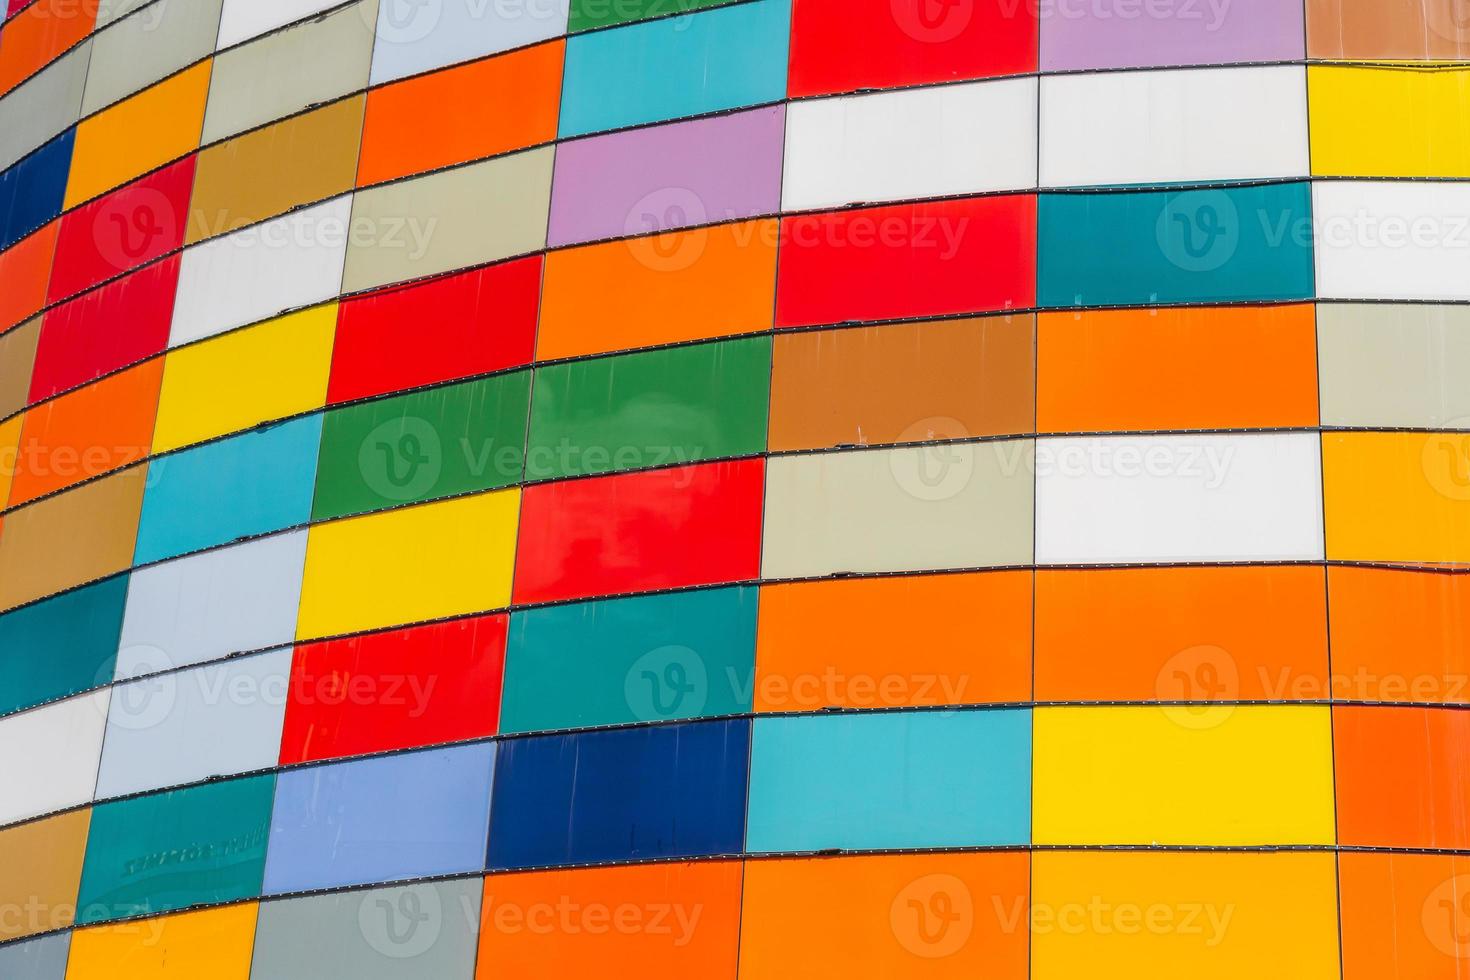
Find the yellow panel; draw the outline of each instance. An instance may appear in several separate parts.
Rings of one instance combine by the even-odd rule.
[[[1322,175],[1416,177],[1470,177],[1470,69],[1436,69],[1414,70],[1357,67],[1323,66],[1308,68],[1312,173]]]
[[[301,639],[317,638],[501,607],[509,603],[516,544],[520,491],[513,489],[417,506],[318,525],[310,529],[297,636]]]
[[[66,980],[248,980],[257,912],[256,903],[245,904],[78,930],[72,937]]]
[[[1328,707],[1211,705],[1207,707],[1133,706],[1038,708],[1034,717],[1033,839],[1037,844],[1150,844],[1211,846],[1333,843],[1334,837],[1333,765]]]
[[[1240,980],[1254,977],[1299,980],[1335,980],[1339,977],[1335,866],[1331,853],[1094,851],[1086,852],[1037,852],[1033,857],[1032,904],[1032,980]]]
[[[25,416],[20,414],[7,421],[0,424],[0,504],[8,500],[12,482],[18,466],[18,446]]]
[[[338,309],[334,303],[297,312],[238,331],[168,352],[152,447],[156,454],[324,406]]]
[[[78,127],[64,207],[71,208],[194,151],[199,146],[212,62],[205,61],[124,101],[80,123]]]
[[[1470,435],[1455,433],[1354,432],[1323,434],[1323,468],[1327,555],[1331,559],[1434,563],[1470,562]]]

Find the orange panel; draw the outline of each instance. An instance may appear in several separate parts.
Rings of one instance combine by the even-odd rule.
[[[98,0],[39,0],[6,23],[0,35],[0,96],[8,92],[88,35],[92,30],[97,14]]]
[[[46,294],[60,221],[53,221],[0,254],[0,282],[6,285],[0,289],[0,329],[4,329],[32,316],[44,307]]]
[[[1317,699],[1327,697],[1326,595],[1322,568],[1304,566],[1243,567],[1233,566],[1038,571],[1036,601],[1036,699],[1041,700],[1138,700]]]
[[[1470,959],[1470,858],[1441,855],[1362,853],[1343,853],[1339,859],[1343,980],[1464,980],[1466,959]]]
[[[1435,702],[1470,702],[1470,576],[1411,570],[1333,566],[1328,572],[1334,696],[1345,700]]]
[[[797,978],[879,977],[912,980],[975,980],[1026,980],[1028,966],[1029,854],[1013,852],[920,854],[753,861],[746,865],[739,980],[793,980]]]
[[[1162,430],[1316,425],[1317,419],[1315,316],[1311,305],[1272,307],[1094,311],[1042,314],[1038,326],[1038,432]]]
[[[110,471],[149,455],[164,361],[156,358],[33,408],[26,416],[10,498],[10,507]]]
[[[837,580],[766,586],[761,590],[754,706],[756,711],[810,711],[832,706],[861,708],[1028,701],[1031,688],[1032,576],[1027,570],[988,573]]]
[[[496,875],[485,878],[476,976],[481,980],[516,980],[547,977],[597,977],[601,980],[734,980],[740,927],[741,864],[737,862],[695,862]]]
[[[560,40],[384,86],[369,93],[357,182],[360,187],[470,161],[555,140],[562,74],[564,42]]]
[[[546,360],[766,330],[772,327],[776,262],[777,222],[761,220],[688,230],[551,252],[546,257],[537,357]]]
[[[1458,709],[1378,706],[1338,706],[1333,709],[1339,843],[1343,845],[1430,848],[1464,848],[1470,845],[1470,713]]]

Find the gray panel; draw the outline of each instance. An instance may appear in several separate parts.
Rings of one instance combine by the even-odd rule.
[[[1321,304],[1317,312],[1321,412],[1323,425],[1429,428],[1470,428],[1470,311],[1470,307],[1396,304]]]
[[[147,5],[153,0],[99,0],[95,29],[99,30],[108,25]]]
[[[131,577],[115,675],[122,679],[170,667],[201,663],[234,653],[289,643],[294,638],[307,536],[303,529],[137,570]]]
[[[159,0],[146,8],[100,32],[93,40],[93,55],[87,78],[81,112],[87,115],[141,90],[212,53],[218,30],[222,0]]]
[[[251,980],[321,980],[330,976],[358,980],[469,980],[473,978],[482,884],[480,877],[450,881],[265,902],[260,906]]]
[[[367,82],[374,40],[373,27],[378,0],[366,0],[279,33],[267,35],[215,57],[202,143],[210,143],[363,88]]]
[[[372,68],[372,81],[374,85],[560,36],[567,31],[569,0],[525,0],[516,3],[466,2],[425,3],[420,0],[383,0],[379,10],[378,41]]]
[[[69,950],[70,932],[51,935],[11,945],[0,947],[0,980],[61,980],[65,975]]]
[[[78,121],[92,44],[88,40],[0,99],[0,170],[6,169],[30,152],[64,131]]]

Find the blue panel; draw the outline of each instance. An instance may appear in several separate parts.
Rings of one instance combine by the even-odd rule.
[[[1007,710],[932,711],[766,718],[755,721],[747,846],[750,852],[805,852],[836,848],[857,850],[1027,844],[1030,836],[1031,711]]]
[[[565,34],[568,18],[568,0],[526,0],[517,3],[469,2],[426,3],[422,0],[381,0],[378,12],[377,34],[370,76],[372,85],[478,58]]]
[[[480,743],[285,771],[279,776],[265,874],[264,893],[275,894],[482,870],[496,751],[495,743]]]
[[[776,101],[785,97],[791,0],[757,0],[708,11],[574,36],[567,43],[559,135],[564,137]]]
[[[72,154],[75,132],[74,128],[39,148],[32,154],[0,174],[0,249],[5,249],[58,216],[62,210]]]
[[[743,834],[750,723],[744,720],[700,722],[508,740],[502,743],[496,774],[496,802],[492,814],[488,859],[491,870],[739,853]]]
[[[255,430],[158,459],[150,465],[134,562],[142,564],[301,524],[309,519],[322,422],[320,413],[264,429]]]

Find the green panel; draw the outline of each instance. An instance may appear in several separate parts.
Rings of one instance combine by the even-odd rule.
[[[571,0],[568,33],[573,33],[658,17],[670,16],[704,9],[732,2],[732,0]]]
[[[100,804],[93,811],[79,894],[77,920],[81,924],[257,897],[261,892],[276,776],[267,774]]]
[[[761,452],[765,448],[772,347],[770,337],[755,337],[548,366],[537,370],[527,462],[527,479],[559,478],[691,462]]]
[[[326,414],[312,517],[320,520],[480,490],[499,488],[518,482],[522,471],[531,373],[522,371],[334,409]]]
[[[501,732],[527,732],[747,713],[752,704],[758,590],[754,587],[736,587],[552,606],[512,614],[502,698]]]
[[[0,715],[44,703],[111,682],[127,595],[128,576],[122,575],[0,616]]]

